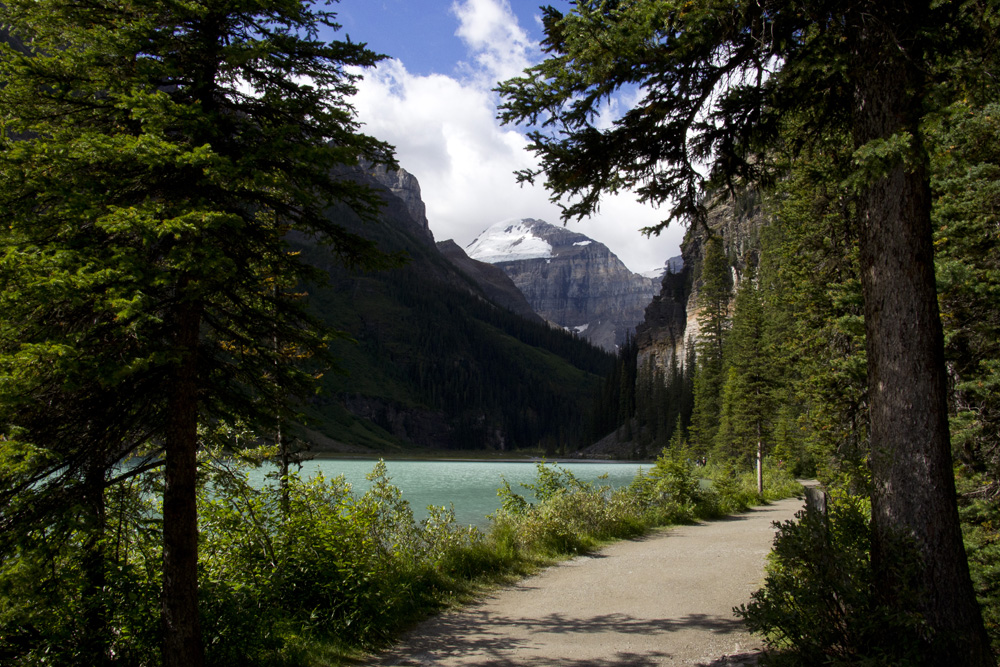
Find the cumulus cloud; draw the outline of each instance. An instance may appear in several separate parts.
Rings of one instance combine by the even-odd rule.
[[[506,0],[461,0],[452,4],[452,12],[457,21],[456,36],[463,41],[469,58],[450,74],[415,75],[399,60],[384,61],[376,70],[367,72],[354,102],[366,132],[395,145],[399,164],[418,178],[434,238],[443,240],[451,238],[464,247],[493,222],[514,217],[534,217],[559,225],[559,210],[541,186],[520,187],[512,173],[535,164],[535,157],[526,150],[528,141],[518,128],[500,126],[496,118],[497,96],[491,91],[498,81],[516,75],[538,58],[537,47],[519,25]],[[665,218],[665,213],[637,204],[631,196],[620,196],[606,199],[599,216],[573,225],[574,229],[608,245],[632,270],[646,270],[659,265],[676,253],[683,230],[673,229],[657,239],[646,239],[637,230]]]
[[[474,79],[485,80],[490,87],[497,81],[508,79],[519,74],[536,60],[539,54],[539,48],[519,25],[507,0],[466,0],[453,2],[450,10],[459,19],[459,26],[455,33],[466,45],[474,61],[474,66],[463,62],[464,68],[472,73]]]

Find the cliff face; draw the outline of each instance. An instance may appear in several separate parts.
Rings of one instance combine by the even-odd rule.
[[[687,302],[690,291],[690,271],[682,268],[679,272],[663,275],[660,293],[655,296],[645,311],[643,322],[637,326],[636,341],[639,352],[639,363],[644,365],[650,357],[667,371],[674,355],[677,355],[679,361],[684,360],[685,335],[688,330]]]
[[[605,246],[579,233],[538,220],[526,219],[499,223],[489,228],[466,249],[470,257],[496,265],[508,275],[537,313],[551,323],[575,332],[595,345],[613,351],[643,318],[644,311],[656,292],[657,285],[652,279],[633,273]]]
[[[401,168],[395,171],[387,170],[383,165],[369,165],[365,170],[374,185],[380,186],[393,195],[392,199],[402,204],[408,214],[404,218],[408,217],[414,234],[420,239],[433,244],[434,240],[426,215],[426,207],[422,199],[419,183],[413,175]]]
[[[660,292],[645,311],[643,322],[637,328],[638,362],[641,366],[650,360],[667,371],[675,354],[682,367],[685,360],[687,347],[697,339],[699,307],[698,300],[705,242],[708,233],[702,225],[694,225],[689,229],[682,246],[683,268],[678,272],[669,272],[663,277]],[[765,221],[755,194],[751,193],[740,198],[716,197],[710,206],[706,224],[713,234],[720,235],[733,272],[734,293],[748,266],[756,266],[758,261],[760,231]]]

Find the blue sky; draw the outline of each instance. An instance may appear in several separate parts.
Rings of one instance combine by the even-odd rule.
[[[402,61],[414,75],[451,74],[455,72],[457,63],[467,58],[467,48],[461,37],[456,34],[459,22],[454,0],[340,0],[339,4],[331,5],[343,27],[342,33],[350,36],[353,41],[366,42],[371,49]],[[517,19],[519,25],[535,41],[541,40],[542,32],[536,17],[540,16],[539,5],[533,0],[516,0],[506,6]],[[559,4],[560,0],[549,0],[550,4]],[[483,3],[497,5],[502,3]]]
[[[495,120],[498,98],[492,91],[497,82],[516,75],[542,57],[537,44],[542,35],[538,0],[342,0],[329,6],[344,27],[337,38],[349,37],[391,57],[366,75],[353,102],[366,132],[395,145],[399,164],[419,180],[432,232],[437,240],[453,239],[464,247],[493,222],[530,216],[560,225],[559,212],[542,187],[520,187],[512,172],[535,164],[535,157],[525,150],[527,142],[522,128],[503,127]],[[629,195],[604,200],[600,214],[585,221],[569,223],[573,229],[608,245],[633,271],[645,271],[661,265],[677,253],[684,230],[676,226],[649,240],[637,231],[666,217],[666,211],[639,204]],[[548,4],[568,7],[566,0],[548,0]],[[608,114],[619,113],[622,108],[611,107]]]

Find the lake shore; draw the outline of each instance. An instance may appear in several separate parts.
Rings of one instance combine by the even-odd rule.
[[[655,461],[651,459],[622,459],[576,458],[569,456],[548,457],[534,453],[513,456],[509,453],[497,453],[503,455],[494,455],[490,452],[473,450],[447,450],[445,451],[426,451],[409,453],[395,452],[373,453],[315,452],[306,452],[304,460],[333,460],[376,461],[381,459],[387,461],[429,461],[452,462],[542,463],[565,464],[605,464],[610,462],[652,465]]]

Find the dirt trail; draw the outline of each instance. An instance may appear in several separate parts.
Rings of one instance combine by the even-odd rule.
[[[563,562],[473,605],[427,620],[405,636],[399,645],[369,663],[374,666],[481,667],[592,667],[674,665],[707,665],[725,667],[755,664],[759,645],[732,613],[732,608],[746,602],[762,582],[765,557],[772,545],[775,521],[785,521],[803,506],[803,500],[793,498],[722,520],[660,531],[644,538],[617,543],[595,553]]]

